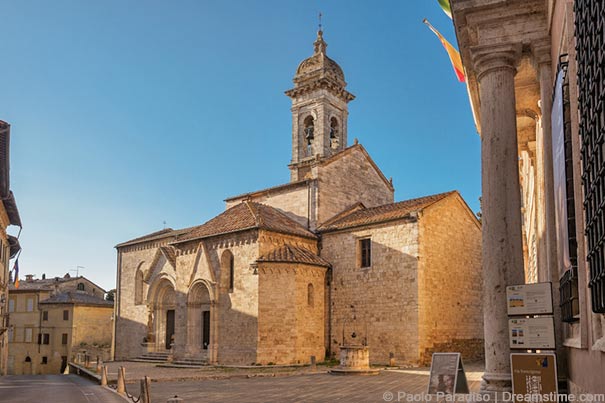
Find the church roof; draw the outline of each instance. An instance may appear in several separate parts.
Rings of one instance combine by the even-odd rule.
[[[235,201],[235,200],[250,197],[254,197],[264,195],[275,192],[279,192],[284,190],[293,188],[306,186],[309,182],[313,181],[309,179],[305,179],[303,180],[297,181],[279,185],[274,186],[255,191],[245,193],[234,196],[229,197],[223,200],[226,202]]]
[[[171,228],[166,228],[161,230],[129,240],[116,245],[116,247],[121,247],[140,243],[150,241],[162,239],[171,236],[175,237],[191,229],[189,228],[179,230],[175,230]]]
[[[267,254],[260,257],[256,262],[269,262],[292,263],[299,263],[319,266],[326,267],[330,267],[330,263],[314,253],[304,248],[294,246],[286,244],[279,247],[273,250]]]
[[[55,294],[47,299],[40,301],[40,304],[63,304],[86,305],[103,306],[112,307],[114,302],[108,301],[101,297],[95,296],[81,292],[73,292],[69,291],[69,292]]]
[[[341,213],[322,224],[317,230],[321,232],[326,232],[355,227],[379,223],[404,218],[412,213],[420,211],[433,204],[451,195],[456,193],[456,191],[451,191],[443,193],[392,203],[370,208],[366,208],[362,205],[356,205],[350,208],[350,214],[345,214]]]
[[[259,203],[248,201],[243,201],[242,203],[230,208],[202,225],[192,228],[187,232],[177,237],[177,243],[182,242],[252,229],[263,229],[310,238],[316,238],[316,235],[303,226],[275,208]]]

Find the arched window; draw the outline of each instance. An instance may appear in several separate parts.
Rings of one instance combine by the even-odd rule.
[[[304,136],[306,147],[306,152],[307,156],[312,156],[312,145],[314,138],[314,120],[312,116],[307,116],[304,121]]]
[[[330,121],[330,147],[333,149],[337,149],[339,146],[339,136],[338,120],[334,117],[332,117]]]
[[[79,291],[83,291],[85,290],[85,286],[84,283],[78,283],[77,286],[77,290]]]
[[[140,269],[136,271],[135,280],[135,305],[138,305],[143,304],[143,274],[141,270]]]
[[[234,288],[234,279],[235,275],[234,270],[234,256],[229,250],[225,250],[222,255],[221,262],[221,266],[223,274],[225,280],[225,284],[228,288],[229,292],[233,292]]]
[[[307,291],[307,299],[308,305],[309,307],[313,307],[314,303],[314,288],[312,284],[308,284]]]

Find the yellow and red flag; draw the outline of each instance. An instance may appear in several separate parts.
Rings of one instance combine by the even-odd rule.
[[[422,20],[440,40],[448,54],[456,75],[460,82],[465,82],[466,80],[464,70],[459,52],[455,48],[429,23],[427,19]]]

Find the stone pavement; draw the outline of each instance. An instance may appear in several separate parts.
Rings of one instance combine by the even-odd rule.
[[[427,391],[429,368],[415,368],[417,369],[386,370],[377,376],[335,376],[324,372],[296,374],[271,377],[269,373],[264,373],[265,376],[245,378],[239,375],[228,379],[192,379],[185,381],[173,381],[161,380],[152,383],[151,391],[152,403],[165,403],[167,399],[176,395],[183,399],[184,403],[197,402],[263,402],[268,403],[309,402],[407,402],[410,397]],[[482,365],[469,365],[465,367],[471,391],[478,391],[482,372]],[[137,384],[132,384],[127,386],[130,393],[138,393]]]
[[[46,403],[94,403],[98,402],[107,403],[125,403],[124,399],[108,389],[79,376],[75,375],[20,375],[18,376],[6,376],[0,377],[0,402],[21,403],[43,402]]]

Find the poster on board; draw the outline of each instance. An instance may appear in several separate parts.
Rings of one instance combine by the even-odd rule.
[[[432,357],[431,368],[429,377],[428,394],[433,395],[441,395],[468,394],[469,390],[467,381],[462,362],[460,353],[433,353]]]
[[[534,349],[555,349],[555,344],[554,321],[552,317],[539,317],[535,318],[527,318],[509,319],[509,347],[512,349],[521,349],[525,350]]]
[[[522,315],[536,315],[553,314],[552,287],[550,282],[541,283],[525,284],[508,286],[506,291],[507,299],[507,310],[509,316]]]

